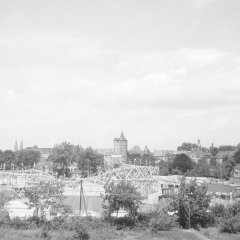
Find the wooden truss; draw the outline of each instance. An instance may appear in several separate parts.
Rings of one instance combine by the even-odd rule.
[[[162,178],[158,176],[157,177],[158,171],[158,167],[146,166],[141,166],[124,164],[118,168],[114,168],[108,171],[104,172],[100,172],[97,176],[91,177],[89,178],[89,182],[90,181],[103,185],[113,182],[125,181],[129,182],[138,189],[139,192],[144,196],[146,196],[152,193],[161,191],[163,183],[164,184],[172,184],[171,181]]]
[[[108,169],[107,171],[100,171],[96,176],[88,177],[83,180],[99,184],[103,186],[111,182],[127,181],[137,188],[138,191],[144,196],[157,192],[161,191],[164,185],[168,184],[174,185],[173,181],[165,178],[161,178],[158,174],[158,167],[148,166],[140,166],[134,165],[124,164],[120,166],[121,167]],[[24,188],[33,186],[41,182],[50,182],[54,183],[57,179],[53,175],[37,170],[33,169],[31,170],[27,170],[17,171],[13,170],[9,171],[0,171],[0,190],[7,187],[11,188],[14,192],[16,198],[22,198],[23,195],[22,192]],[[63,182],[66,187],[70,187],[75,188],[80,185],[81,180],[81,176]]]
[[[24,199],[24,189],[28,187],[34,186],[39,183],[42,182],[52,182],[57,181],[55,177],[47,173],[36,170],[34,169],[30,169],[32,170],[13,170],[5,171],[1,170],[0,173],[0,190],[6,190],[13,194],[12,195],[13,199]]]

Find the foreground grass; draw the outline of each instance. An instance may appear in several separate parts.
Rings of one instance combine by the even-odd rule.
[[[170,231],[157,233],[157,234],[146,231],[135,231],[125,230],[105,229],[106,228],[89,232],[92,240],[147,240],[145,239],[152,240],[198,240],[209,240],[207,239],[216,240],[240,240],[240,234],[232,234],[220,233],[217,228],[201,229],[200,231],[192,230],[184,230],[178,229]],[[40,230],[20,230],[4,229],[0,229],[0,239],[3,240],[42,240],[41,233],[43,232]],[[58,240],[66,240],[70,236],[69,232],[53,231],[55,232],[49,232],[49,238],[45,239]]]

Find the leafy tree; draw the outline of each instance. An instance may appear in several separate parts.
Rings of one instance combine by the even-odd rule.
[[[5,150],[1,155],[1,164],[5,164],[5,169],[7,170],[11,169],[11,164],[14,164],[14,152],[10,150]]]
[[[177,212],[178,218],[179,223],[183,228],[196,227],[197,225],[206,226],[208,222],[208,210],[210,202],[210,198],[207,194],[207,187],[204,185],[198,185],[196,181],[192,181],[188,184],[186,183],[185,178],[182,178],[180,184],[178,193],[176,197],[173,202],[173,206],[176,212]]]
[[[240,150],[239,150],[235,152],[234,157],[234,161],[237,163],[235,164],[240,164]]]
[[[24,194],[25,196],[29,201],[28,205],[31,207],[35,207],[36,209],[36,216],[39,217],[39,209],[41,213],[41,217],[44,218],[44,210],[45,208],[49,208],[50,206],[54,209],[56,213],[59,213],[64,214],[70,211],[69,207],[64,204],[64,198],[65,198],[63,194],[63,184],[58,182],[53,184],[54,183],[48,183],[42,182],[37,185],[33,187],[27,188],[25,189]]]
[[[0,193],[0,213],[3,208],[5,204],[6,203],[12,199],[12,194],[11,192],[6,190],[7,191],[1,190]]]
[[[215,157],[213,157],[211,158],[209,164],[210,162],[210,166],[216,166],[217,165],[217,161]]]
[[[111,214],[115,212],[119,213],[118,212],[121,208],[127,211],[129,217],[131,218],[135,218],[138,212],[138,210],[142,201],[142,197],[140,193],[138,192],[134,186],[127,182],[121,181],[121,182],[117,184],[111,183],[110,184],[105,186],[105,192],[103,208],[105,209],[105,214],[109,217],[111,217]]]
[[[52,154],[48,157],[48,161],[54,162],[53,163],[53,170],[58,173],[58,176],[64,175],[68,177],[70,172],[68,168],[73,162],[77,161],[77,156],[74,151],[74,145],[71,144],[67,142],[63,142],[63,143],[54,146]]]
[[[194,168],[196,172],[196,176],[203,177],[209,177],[210,173],[210,167],[206,159],[201,159],[196,163]]]
[[[155,159],[152,153],[150,152],[148,153],[144,153],[142,156],[142,165],[147,166],[155,166]]]
[[[133,154],[128,154],[128,162],[129,164],[133,164],[140,165],[141,159],[142,159],[142,155],[138,153],[131,153]]]
[[[194,165],[194,164],[192,160],[188,155],[184,154],[177,154],[174,159],[171,166],[171,171],[175,169],[177,169],[181,171],[183,173],[185,173],[190,170],[193,169]]]
[[[211,147],[210,150],[211,155],[214,157],[216,156],[219,150],[217,147]]]
[[[222,175],[227,181],[230,177],[234,167],[236,164],[236,162],[235,162],[233,157],[231,157],[225,156],[222,161]]]
[[[103,167],[104,161],[103,156],[99,154],[97,154],[91,147],[84,149],[78,145],[76,146],[66,142],[64,142],[60,144],[55,146],[53,150],[53,153],[48,157],[48,161],[52,161],[53,165],[54,171],[58,173],[58,177],[64,175],[69,178],[70,174],[69,166],[75,162],[78,164],[78,167],[81,172],[83,178],[91,174],[95,174],[97,172],[98,168]]]
[[[193,143],[189,143],[185,142],[183,143],[181,143],[183,144],[176,149],[179,151],[191,151],[192,149],[197,147],[197,144]]]
[[[88,148],[86,148],[78,160],[78,168],[79,168],[81,172],[83,177],[85,177],[89,175],[97,173],[98,169],[104,166],[104,161],[103,156],[97,153],[90,147]]]
[[[169,174],[169,162],[167,161],[162,160],[158,162],[159,170],[159,175],[161,175],[165,176]]]
[[[32,150],[21,150],[14,153],[14,166],[17,168],[27,167],[28,168],[33,168],[34,164],[38,163],[40,160],[40,152]]]
[[[240,150],[240,143],[238,143],[236,148],[238,149],[236,150]]]
[[[221,151],[233,151],[237,148],[235,146],[227,145],[222,145],[224,146],[219,146],[218,150]]]
[[[147,166],[155,166],[155,159],[152,153],[150,152],[142,154],[136,153],[128,154],[128,163],[133,164]]]

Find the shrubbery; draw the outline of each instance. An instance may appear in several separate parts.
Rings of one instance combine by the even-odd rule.
[[[152,231],[168,231],[172,229],[178,225],[177,222],[177,217],[174,215],[170,215],[166,212],[162,211],[157,214],[153,214],[150,219],[149,225]]]
[[[99,220],[95,220],[88,218],[83,218],[77,217],[73,218],[65,219],[61,217],[55,218],[53,220],[49,221],[43,221],[42,219],[35,217],[31,218],[25,219],[16,218],[12,219],[6,219],[1,223],[2,227],[5,227],[14,229],[19,230],[23,230],[36,229],[41,228],[42,230],[41,236],[44,238],[50,238],[49,232],[54,231],[66,231],[70,232],[71,237],[68,239],[71,240],[75,239],[82,240],[86,240],[90,238],[89,233],[88,235],[87,229],[100,227],[100,223]]]
[[[224,217],[226,213],[226,209],[224,205],[222,204],[218,204],[218,203],[210,207],[210,213],[214,219],[214,220],[217,224],[221,219],[222,218]]]
[[[173,199],[172,204],[174,211],[177,212],[179,225],[183,228],[192,228],[207,227],[211,221],[211,217],[209,213],[210,198],[207,194],[207,187],[204,185],[198,185],[196,180],[192,181],[188,184],[185,182],[185,178],[182,177],[177,196]]]
[[[240,214],[233,216],[229,218],[223,218],[220,225],[220,230],[221,232],[234,233],[240,232]]]
[[[234,233],[240,232],[240,202],[238,201],[233,204],[225,206],[222,204],[216,204],[210,207],[210,212],[212,217],[213,217],[215,224],[219,224],[221,232]]]
[[[131,228],[131,229],[135,227],[136,227],[137,223],[137,220],[132,218],[128,216],[123,216],[125,217],[113,217],[110,219],[109,220],[111,225],[116,226],[118,230],[125,228]]]
[[[216,211],[212,211],[216,218],[220,224],[220,231],[222,232],[235,233],[240,232],[240,203],[239,201],[235,203],[230,205],[229,205],[226,207],[218,205],[216,205],[214,209]],[[217,213],[217,210],[219,210],[219,213]]]

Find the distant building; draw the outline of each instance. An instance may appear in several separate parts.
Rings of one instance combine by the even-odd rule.
[[[142,155],[143,154],[143,150],[140,150],[142,149],[138,146],[135,146],[127,152],[129,152],[129,154],[137,154]]]
[[[146,145],[143,151],[143,154],[147,154],[147,155],[151,153],[147,146],[148,145]]]
[[[16,139],[14,146],[14,152],[18,151],[18,144]]]
[[[52,155],[53,149],[54,148],[40,148],[36,146],[32,146],[34,147],[27,147],[26,150],[31,150],[40,152],[41,158],[40,162],[41,161],[45,161],[48,157],[51,153]]]
[[[97,153],[103,156],[104,156],[104,160],[108,163],[113,163],[126,162],[127,160],[127,154],[128,142],[126,138],[124,137],[123,132],[122,132],[120,137],[118,138],[115,137],[113,141],[113,148],[99,149],[94,149],[96,152]]]
[[[225,156],[226,157],[233,157],[236,151],[237,150],[234,150],[230,151],[219,151],[215,157],[216,157],[217,164],[218,162],[219,164],[222,163],[222,162]]]
[[[197,163],[198,161],[203,159],[207,161],[209,163],[212,156],[209,149],[203,148],[199,139],[198,138],[197,144],[195,144],[190,151],[176,151],[175,155],[176,154],[181,154],[183,153],[189,156],[193,161]]]
[[[120,164],[126,160],[120,155],[112,155],[110,156],[104,156],[104,159],[105,163],[112,165],[113,164]]]
[[[176,153],[176,151],[172,150],[154,150],[153,155],[156,160],[159,161],[164,160],[162,161],[167,161],[169,158],[170,157]]]
[[[105,156],[110,156],[114,154],[113,149],[109,148],[110,149],[93,149],[99,154]]]
[[[128,142],[127,139],[124,137],[123,132],[122,132],[120,137],[118,138],[115,137],[114,140],[114,150],[113,148],[114,155],[121,155],[123,159],[126,163],[127,159]]]

